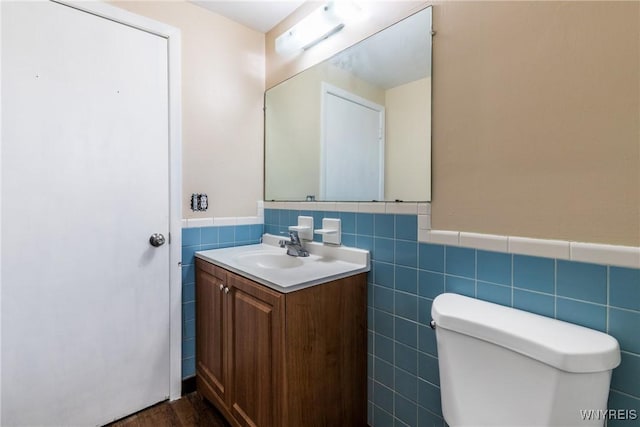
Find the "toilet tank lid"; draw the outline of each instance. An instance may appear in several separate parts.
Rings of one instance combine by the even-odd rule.
[[[595,330],[528,312],[451,293],[444,293],[434,298],[431,314],[437,328],[442,328],[471,336],[501,346],[562,370],[576,373],[599,372],[613,369],[620,364],[620,352],[617,340],[609,335]]]

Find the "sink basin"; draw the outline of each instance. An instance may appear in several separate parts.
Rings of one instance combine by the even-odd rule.
[[[345,277],[369,271],[370,267],[369,252],[361,249],[354,248],[329,246],[316,242],[305,242],[305,248],[311,254],[307,257],[295,257],[287,255],[285,249],[278,246],[282,236],[265,234],[260,244],[249,245],[214,249],[196,252],[196,257],[255,281],[283,293],[291,292],[311,286],[317,285]]]
[[[303,261],[299,258],[287,255],[283,253],[253,252],[255,253],[248,253],[239,255],[234,259],[241,265],[247,267],[257,267],[269,269],[285,269],[298,267],[303,265]]]

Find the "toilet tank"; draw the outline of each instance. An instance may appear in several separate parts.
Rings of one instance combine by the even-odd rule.
[[[619,342],[607,334],[573,324],[523,311],[455,294],[444,293],[435,298],[432,307],[432,317],[435,323],[439,363],[442,406],[444,418],[451,427],[468,426],[584,426],[602,426],[605,420],[592,415],[606,408],[612,369],[620,364]]]

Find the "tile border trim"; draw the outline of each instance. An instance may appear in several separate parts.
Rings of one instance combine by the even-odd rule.
[[[196,228],[200,227],[223,226],[250,225],[264,224],[264,214],[265,202],[261,200],[256,202],[257,208],[257,216],[229,217],[209,217],[187,218],[182,219],[182,228]]]
[[[182,228],[196,228],[200,227],[223,226],[249,225],[264,224],[264,217],[255,216],[251,217],[216,217],[198,218],[182,219]]]
[[[418,215],[418,242],[464,247],[498,252],[592,263],[640,269],[640,247],[547,239],[532,238],[517,236],[498,235],[459,231],[431,229],[431,204],[427,202],[282,202],[258,201],[258,215],[253,217],[218,217],[182,219],[183,228],[232,225],[264,224],[264,209],[308,210],[314,211],[399,214]]]
[[[640,247],[590,243],[560,240],[529,238],[514,236],[506,236],[443,230],[419,230],[418,240],[423,243],[430,243],[465,247],[521,255],[533,256],[624,267],[640,269]]]

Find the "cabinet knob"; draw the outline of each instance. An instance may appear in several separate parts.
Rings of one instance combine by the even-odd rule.
[[[224,284],[220,284],[219,287],[220,291],[222,291],[224,287]]]
[[[228,294],[230,290],[230,289],[229,287],[225,287],[224,290],[225,293]]]

